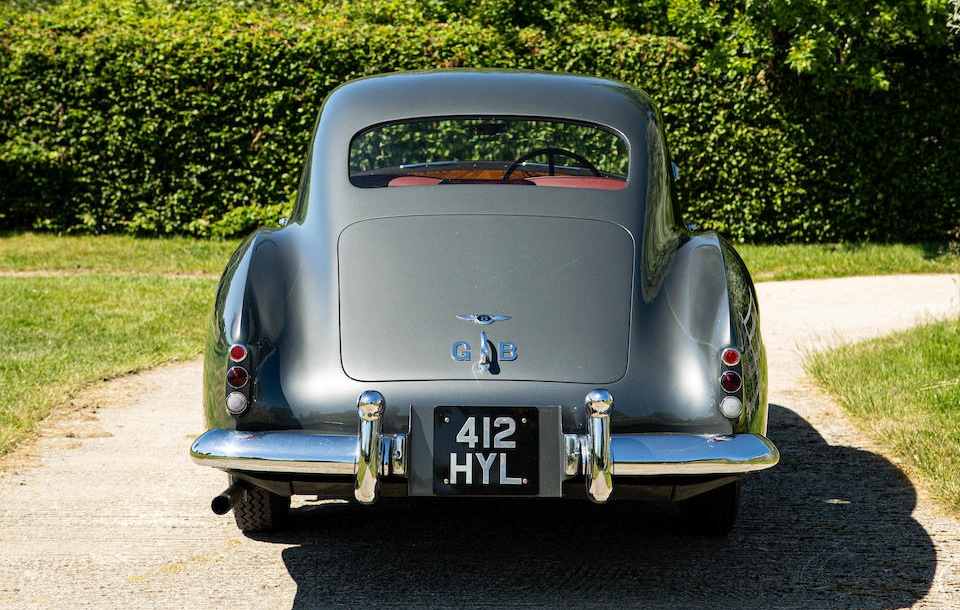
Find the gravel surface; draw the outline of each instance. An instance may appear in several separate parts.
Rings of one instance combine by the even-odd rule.
[[[877,277],[759,284],[763,331],[770,361],[771,413],[769,434],[784,454],[780,466],[745,479],[739,524],[725,541],[673,534],[668,507],[629,502],[597,506],[575,501],[484,502],[385,500],[373,507],[298,499],[289,532],[248,538],[237,531],[230,516],[217,517],[209,511],[209,499],[226,485],[223,473],[193,465],[188,456],[189,442],[202,431],[199,362],[166,367],[96,387],[70,412],[46,423],[41,439],[3,459],[0,479],[0,608],[265,608],[456,607],[592,608],[601,607],[684,608],[960,608],[960,521],[942,515],[890,459],[854,430],[839,409],[802,373],[802,352],[837,341],[879,335],[957,310],[960,276]]]

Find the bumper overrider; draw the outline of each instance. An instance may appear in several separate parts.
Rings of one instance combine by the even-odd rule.
[[[355,436],[324,434],[296,431],[249,432],[221,429],[210,429],[193,443],[190,456],[199,464],[224,470],[297,475],[344,475],[353,477],[355,499],[362,503],[373,503],[379,496],[379,477],[407,477],[409,466],[409,440],[407,434],[382,434],[381,427],[385,404],[380,392],[369,391],[362,394],[358,402],[359,429]],[[731,476],[766,469],[779,463],[779,451],[769,439],[757,434],[713,435],[679,434],[645,434],[611,435],[610,418],[613,408],[613,398],[607,390],[595,390],[587,394],[588,434],[563,434],[560,440],[563,476],[567,478],[583,476],[588,497],[596,502],[604,502],[612,495],[614,476],[701,475]]]

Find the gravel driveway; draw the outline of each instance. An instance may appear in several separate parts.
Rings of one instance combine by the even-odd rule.
[[[231,516],[216,517],[209,510],[209,499],[226,485],[224,474],[193,465],[187,456],[191,439],[202,432],[199,362],[170,366],[106,384],[80,399],[88,407],[47,423],[39,442],[6,458],[0,485],[0,608],[359,608],[363,607],[688,608],[960,608],[960,522],[942,515],[890,460],[858,434],[801,370],[801,351],[828,343],[883,334],[958,309],[960,275],[877,277],[759,284],[763,330],[770,362],[771,414],[769,434],[784,454],[779,467],[746,478],[739,521],[725,541],[676,536],[661,507],[625,502],[596,507],[585,502],[438,502],[386,499],[374,507],[298,501],[290,532],[252,538],[239,534]]]

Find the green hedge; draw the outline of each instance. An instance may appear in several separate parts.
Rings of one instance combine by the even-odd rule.
[[[861,59],[856,71],[816,64],[818,40],[777,46],[753,16],[731,10],[719,16],[696,3],[664,0],[628,3],[590,1],[571,6],[564,2],[418,2],[373,1],[330,5],[318,1],[234,2],[156,0],[68,1],[39,8],[0,8],[0,221],[5,227],[75,231],[231,235],[276,218],[289,206],[318,109],[329,90],[352,77],[397,70],[456,66],[530,68],[611,76],[640,86],[661,103],[674,155],[681,168],[680,194],[688,219],[737,239],[753,241],[820,241],[824,240],[943,241],[955,236],[960,224],[960,65],[956,41],[914,28],[913,39],[886,38]],[[762,42],[730,46],[729,29]]]

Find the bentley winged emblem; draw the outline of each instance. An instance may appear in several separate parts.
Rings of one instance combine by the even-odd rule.
[[[476,324],[483,325],[488,325],[496,322],[508,320],[512,316],[481,314],[462,314],[455,316],[460,320],[476,322]]]

